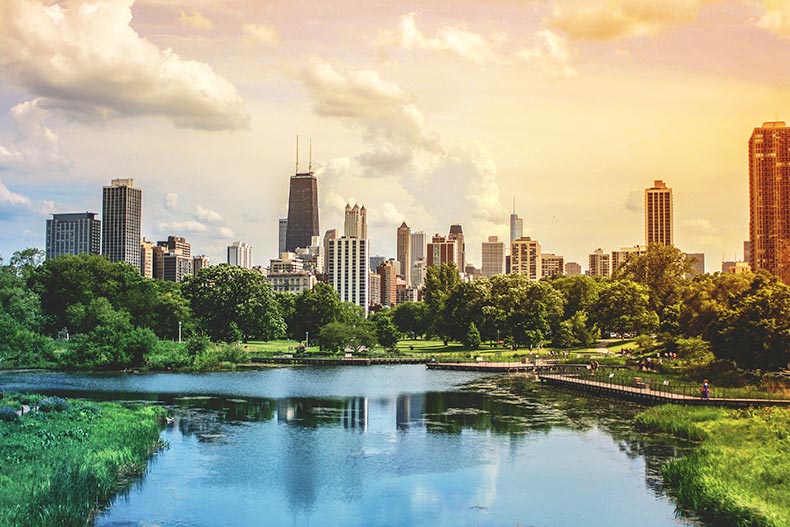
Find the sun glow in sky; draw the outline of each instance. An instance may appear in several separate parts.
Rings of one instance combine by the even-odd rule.
[[[674,190],[676,244],[685,252],[705,252],[707,270],[718,271],[722,259],[740,259],[748,230],[747,141],[752,129],[765,121],[790,119],[790,1],[759,0],[459,1],[455,2],[132,0],[65,1],[5,0],[0,3],[0,256],[28,246],[44,247],[45,219],[55,212],[101,211],[101,187],[114,178],[132,178],[143,191],[143,233],[150,241],[180,234],[215,263],[224,262],[225,246],[237,239],[253,244],[257,265],[276,257],[278,218],[286,215],[288,180],[295,167],[295,135],[302,137],[301,167],[307,164],[307,138],[312,138],[313,164],[319,180],[321,231],[341,227],[345,202],[367,205],[372,253],[395,257],[396,228],[404,221],[414,230],[446,234],[451,223],[463,224],[469,261],[480,266],[480,244],[489,234],[506,238],[513,197],[527,234],[540,241],[544,249],[586,266],[587,254],[600,247],[608,251],[644,242],[642,191],[660,178]]]

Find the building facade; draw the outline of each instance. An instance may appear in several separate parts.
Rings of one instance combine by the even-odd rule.
[[[646,189],[644,199],[645,227],[645,239],[646,245],[657,243],[668,245],[673,245],[673,200],[672,189],[667,187],[663,181],[655,179],[653,187]]]
[[[348,203],[345,208],[344,223],[344,234],[348,237],[367,239],[366,209],[364,205],[360,207],[357,203],[352,207]]]
[[[542,276],[541,246],[537,240],[533,240],[529,237],[522,237],[511,242],[511,268],[509,272],[526,275],[530,280],[539,280]]]
[[[647,247],[642,245],[638,245],[631,247],[624,247],[617,251],[612,251],[610,263],[612,272],[629,260],[636,258],[643,255],[647,252]]]
[[[541,253],[541,269],[542,277],[550,277],[564,274],[564,266],[565,264],[563,256],[549,253]]]
[[[279,218],[278,227],[278,254],[280,254],[287,251],[286,247],[288,218]]]
[[[372,307],[381,307],[381,277],[378,273],[370,271],[369,276],[369,293],[370,297],[369,306]]]
[[[398,274],[406,280],[407,285],[411,284],[411,275],[410,271],[411,265],[411,231],[407,224],[404,221],[397,230],[396,253],[399,264]]]
[[[577,276],[581,275],[582,269],[581,265],[576,262],[566,262],[564,268],[564,274],[567,276]]]
[[[250,269],[253,267],[253,249],[251,245],[245,242],[236,241],[227,247],[227,263],[234,266]]]
[[[588,268],[587,275],[595,277],[611,277],[611,255],[599,248],[589,255],[588,260]]]
[[[428,266],[438,266],[451,263],[458,267],[458,260],[457,262],[458,253],[455,240],[450,240],[436,233],[432,238],[432,242],[428,243],[426,249],[427,255],[426,262]]]
[[[510,216],[510,241],[511,243],[516,240],[523,237],[523,219],[518,216],[515,212],[515,199],[514,201],[514,206],[512,214]]]
[[[411,248],[411,253],[410,266],[413,267],[416,262],[421,259],[425,260],[427,257],[427,234],[423,231],[415,231],[410,234],[411,242],[410,244]]]
[[[46,221],[46,259],[52,258],[63,255],[92,254],[101,254],[101,221],[96,218],[96,213],[85,212],[83,213],[75,213],[53,214],[53,218]]]
[[[489,236],[487,242],[482,242],[482,262],[481,271],[483,276],[488,277],[505,273],[505,261],[506,253],[505,242],[499,240],[498,236]]]
[[[376,271],[381,278],[380,283],[381,299],[380,304],[383,306],[391,307],[397,304],[397,270],[392,261],[388,260],[379,265]]]
[[[305,173],[297,173],[290,178],[288,214],[287,218],[285,252],[295,252],[296,248],[309,246],[313,236],[320,236],[319,221],[317,179],[312,170]]]
[[[154,263],[157,244],[144,238],[142,238],[140,249],[141,254],[140,259],[140,269],[142,276],[149,278],[154,278]]]
[[[686,253],[686,257],[687,257],[694,271],[694,275],[700,275],[705,273],[705,253]]]
[[[329,252],[327,256],[328,272],[328,281],[339,294],[341,301],[351,302],[364,307],[366,314],[370,303],[369,284],[369,247],[367,239],[343,237],[329,241]]]
[[[134,179],[112,179],[110,186],[103,187],[102,224],[102,253],[112,262],[125,261],[140,269],[140,261],[142,205],[142,190],[134,186]]]
[[[197,255],[193,257],[193,274],[197,275],[201,270],[210,267],[210,260],[207,256],[203,255]]]
[[[452,240],[456,242],[456,256],[455,261],[460,271],[465,272],[466,265],[465,254],[465,244],[463,231],[461,224],[455,224],[450,226],[450,232],[449,230],[448,240]]]
[[[766,270],[778,276],[786,283],[790,283],[790,131],[785,122],[764,122],[761,127],[755,128],[749,140],[749,239],[750,267],[754,271]]]

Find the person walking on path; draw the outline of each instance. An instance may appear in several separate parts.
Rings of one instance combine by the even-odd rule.
[[[709,384],[707,379],[705,379],[701,387],[700,391],[700,395],[702,399],[709,399],[710,395],[710,389]]]

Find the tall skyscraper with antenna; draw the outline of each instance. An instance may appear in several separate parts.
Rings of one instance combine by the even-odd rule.
[[[296,174],[290,177],[289,199],[285,248],[287,252],[295,252],[296,248],[302,248],[311,246],[312,236],[320,236],[319,225],[319,215],[318,202],[317,179],[312,170],[312,150],[310,142],[308,171],[299,173],[299,148],[297,135],[296,152]]]
[[[515,196],[513,199],[513,210],[510,216],[510,242],[517,240],[523,236],[523,219],[518,217],[515,211]]]

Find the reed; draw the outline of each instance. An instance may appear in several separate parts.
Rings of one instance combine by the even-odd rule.
[[[74,400],[64,409],[45,412],[34,410],[24,415],[16,422],[0,422],[0,525],[11,527],[82,526],[88,524],[93,514],[107,504],[115,493],[126,488],[131,480],[143,474],[150,456],[161,446],[159,434],[164,418],[164,410],[157,407],[128,408],[112,403],[93,404]]]

